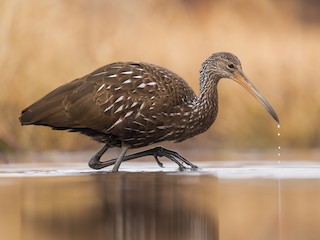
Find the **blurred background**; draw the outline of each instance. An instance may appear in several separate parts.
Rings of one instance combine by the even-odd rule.
[[[160,231],[165,237],[167,233],[185,234],[193,231],[189,222],[194,224],[198,233],[209,233],[207,240],[219,235],[220,239],[282,239],[319,239],[320,202],[319,179],[285,179],[277,178],[228,179],[209,177],[205,174],[144,174],[139,172],[131,174],[93,174],[85,163],[101,145],[80,134],[52,130],[46,127],[32,126],[21,127],[18,119],[22,110],[58,86],[85,75],[106,64],[118,61],[140,61],[152,63],[168,68],[183,77],[198,94],[199,90],[199,71],[201,63],[214,52],[227,51],[232,52],[240,58],[244,72],[252,80],[278,113],[281,123],[280,129],[261,105],[244,89],[233,81],[226,79],[219,82],[219,114],[213,126],[205,133],[170,147],[179,151],[190,160],[245,160],[320,159],[320,65],[320,0],[134,0],[40,0],[0,0],[0,162],[28,162],[27,166],[3,164],[0,170],[0,235],[0,239],[86,239],[90,238],[103,239],[111,231],[118,233],[132,225],[132,230]],[[227,161],[225,167],[244,169],[246,165],[242,162]],[[73,176],[59,176],[64,168],[68,174],[79,168],[81,174]],[[103,158],[117,157],[118,153],[112,151]],[[58,160],[49,165],[40,165],[49,159]],[[317,170],[318,165],[308,165],[304,162],[305,167]],[[173,221],[184,227],[171,229]],[[149,168],[159,170],[155,163],[150,163]],[[23,173],[25,177],[16,177],[15,173]],[[276,156],[281,145],[281,157]],[[216,161],[212,161],[213,166],[221,166]],[[70,160],[82,162],[68,164]],[[46,177],[37,175],[40,170]],[[208,227],[208,231],[203,231],[202,226]],[[212,174],[219,176],[215,169]],[[297,168],[296,172],[306,172]],[[160,239],[179,239],[164,237]]]
[[[84,136],[33,126],[21,127],[18,119],[21,111],[42,96],[62,84],[83,76],[99,67],[115,61],[141,61],[153,63],[168,68],[183,77],[198,94],[198,85],[199,69],[202,62],[214,52],[227,51],[234,53],[240,58],[245,73],[252,80],[278,113],[281,123],[281,138],[277,136],[277,125],[260,104],[239,85],[228,79],[219,82],[219,112],[217,120],[206,133],[179,144],[180,148],[199,147],[194,141],[214,151],[224,149],[228,151],[254,149],[259,151],[274,150],[280,144],[283,149],[313,150],[320,147],[320,90],[319,86],[320,72],[320,0],[268,0],[264,1],[246,0],[134,0],[82,0],[72,1],[52,0],[35,1],[0,0],[0,6],[0,136],[0,152],[4,155],[17,152],[46,151],[54,150],[71,151],[96,149],[98,144]]]

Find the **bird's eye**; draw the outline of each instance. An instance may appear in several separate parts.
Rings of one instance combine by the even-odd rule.
[[[228,68],[232,69],[236,67],[232,64],[230,64],[229,63]]]

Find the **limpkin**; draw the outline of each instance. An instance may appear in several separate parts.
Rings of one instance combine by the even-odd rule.
[[[240,61],[235,55],[227,52],[220,52],[212,55],[203,63],[200,72],[200,93],[198,97],[184,80],[176,74],[165,68],[151,64],[139,62],[117,62],[102,67],[83,77],[70,82],[57,88],[22,111],[20,121],[22,125],[41,125],[48,126],[55,130],[67,130],[71,132],[79,132],[91,137],[95,140],[104,144],[102,148],[89,160],[89,166],[94,169],[100,169],[114,164],[112,171],[118,171],[121,162],[149,155],[154,157],[158,164],[162,167],[159,157],[165,157],[176,163],[181,171],[187,168],[196,169],[197,167],[176,152],[162,147],[156,147],[130,155],[125,155],[129,148],[138,148],[164,141],[171,141],[180,142],[206,131],[215,120],[218,112],[218,98],[217,85],[220,79],[229,78],[240,84],[252,94],[265,108],[279,124],[279,119],[273,108],[248,78],[244,75]],[[106,161],[100,161],[101,156],[105,153],[107,148],[121,147],[119,158]]]

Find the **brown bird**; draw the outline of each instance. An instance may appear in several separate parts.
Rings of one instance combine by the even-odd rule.
[[[22,111],[20,121],[22,125],[41,125],[48,126],[55,130],[67,130],[71,132],[80,132],[105,145],[89,160],[89,166],[94,169],[100,169],[114,164],[113,171],[118,171],[121,162],[149,155],[153,156],[161,168],[163,166],[157,157],[167,157],[178,165],[180,170],[185,169],[187,164],[191,169],[198,168],[176,152],[161,147],[157,147],[130,155],[125,155],[129,148],[137,148],[164,141],[171,141],[180,142],[206,131],[215,120],[218,112],[218,100],[217,85],[220,79],[229,78],[239,83],[253,95],[265,108],[279,124],[278,116],[269,103],[243,73],[240,61],[235,55],[225,52],[212,54],[203,64],[200,70],[200,93],[197,97],[194,92],[181,77],[169,70],[152,64],[137,62],[119,62],[110,64],[100,68],[89,74],[57,88]],[[107,161],[100,161],[101,156],[105,153],[107,149],[114,147],[121,147],[121,152],[118,158]]]

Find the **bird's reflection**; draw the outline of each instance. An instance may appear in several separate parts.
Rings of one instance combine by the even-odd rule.
[[[217,181],[214,177],[183,174],[145,173],[133,173],[107,174],[103,173],[79,177],[69,177],[66,181],[51,179],[44,181],[30,181],[27,186],[28,190],[23,197],[29,201],[24,210],[24,228],[22,232],[33,239],[115,239],[119,240],[126,239],[138,240],[149,239],[218,239],[218,229],[217,212],[218,196]]]

